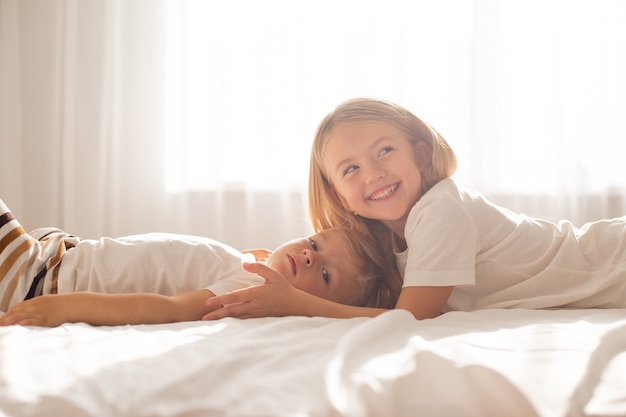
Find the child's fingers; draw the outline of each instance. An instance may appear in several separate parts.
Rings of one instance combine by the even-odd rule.
[[[224,313],[224,308],[220,308],[222,309],[215,310],[210,313],[207,314],[202,317],[202,320],[210,321],[211,320],[217,320],[226,317],[230,317],[230,315],[226,313]]]
[[[214,320],[226,317],[245,318],[270,316],[274,314],[274,310],[268,300],[283,296],[280,290],[283,286],[277,284],[285,283],[291,288],[287,280],[277,271],[261,263],[244,263],[243,266],[248,271],[259,275],[264,278],[266,284],[236,290],[229,293],[218,296],[208,298],[205,302],[206,306],[215,310],[203,316],[203,320]]]
[[[221,295],[220,296],[210,297],[205,301],[205,305],[211,307],[217,307],[230,305],[237,304],[249,301],[249,297],[247,296],[245,291],[241,290],[237,290],[232,292]]]
[[[213,320],[228,317],[242,318],[255,317],[259,317],[258,308],[264,304],[258,301],[263,299],[263,289],[264,285],[241,289],[218,296],[208,298],[205,303],[208,307],[216,308],[215,310],[203,316],[203,320]]]
[[[16,324],[16,316],[10,308],[9,311],[8,311],[1,316],[0,317],[0,325],[2,326],[6,326],[14,324]]]
[[[266,279],[271,279],[271,273],[272,269],[268,267],[264,264],[257,262],[253,263],[243,262],[243,268],[249,272],[257,274]]]
[[[28,325],[26,323],[33,320],[23,314],[15,313],[9,311],[3,315],[0,319],[0,326],[19,325]]]
[[[32,300],[17,304],[12,307],[4,314],[0,318],[0,325],[3,326],[13,325],[32,326],[45,326],[49,327],[52,326],[49,322],[49,314],[37,307],[37,303]]]
[[[252,249],[241,251],[244,253],[248,253],[253,254],[257,262],[266,261],[272,253],[273,252],[269,250],[264,248],[260,248],[256,249]]]
[[[254,273],[264,278],[266,283],[274,283],[283,279],[282,275],[277,271],[262,263],[244,263],[243,266],[248,272]]]
[[[228,304],[203,316],[201,320],[216,320],[221,319],[226,317],[243,318],[247,315],[246,310],[245,303],[237,303],[235,304]]]

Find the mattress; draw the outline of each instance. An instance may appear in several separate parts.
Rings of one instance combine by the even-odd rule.
[[[447,313],[435,319],[418,321],[405,311],[393,310],[374,318],[335,319],[315,317],[290,317],[187,322],[173,324],[96,327],[80,323],[51,328],[10,326],[0,328],[0,416],[274,416],[456,416],[558,417],[567,416],[626,416],[626,309],[605,310],[492,310]]]

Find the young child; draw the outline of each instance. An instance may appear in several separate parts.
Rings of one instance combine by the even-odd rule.
[[[135,324],[198,320],[211,310],[204,305],[207,297],[263,282],[262,278],[243,269],[241,263],[262,260],[285,276],[294,287],[334,302],[358,305],[393,305],[376,259],[377,245],[364,240],[356,233],[344,228],[332,228],[308,237],[287,242],[272,252],[260,250],[245,254],[217,241],[202,237],[155,233],[114,239],[83,240],[55,228],[38,229],[28,235],[0,199],[0,310],[8,312],[0,317],[0,325],[14,324],[48,326],[55,326],[65,322],[85,322],[95,325]]]
[[[341,225],[357,230],[367,229],[379,238],[392,244],[403,279],[403,286],[396,307],[408,310],[418,319],[431,318],[450,310],[468,311],[489,308],[626,308],[626,217],[589,223],[578,229],[565,220],[557,224],[515,213],[493,204],[480,194],[458,187],[451,178],[456,168],[456,158],[450,147],[439,133],[404,108],[382,100],[356,99],[341,104],[320,123],[313,145],[310,170],[309,209],[315,231]],[[227,306],[210,314],[208,318],[244,315],[258,305],[260,296],[269,305],[268,298],[280,293],[273,287],[288,288],[278,273],[261,266],[255,266],[270,285],[225,295],[206,302],[210,305],[240,302],[244,304]],[[338,305],[290,290],[290,301],[276,309],[255,310],[255,314],[312,314],[325,312],[335,317],[373,316],[385,310]]]

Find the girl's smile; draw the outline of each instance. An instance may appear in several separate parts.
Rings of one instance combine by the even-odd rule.
[[[392,185],[376,192],[369,197],[370,200],[377,201],[384,199],[390,196],[391,195],[398,189],[399,185],[400,184],[396,183]]]

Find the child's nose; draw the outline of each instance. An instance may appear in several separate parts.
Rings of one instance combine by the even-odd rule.
[[[366,183],[369,184],[374,182],[384,177],[385,175],[385,170],[381,167],[377,165],[373,164],[373,165],[367,167],[366,170]]]
[[[306,266],[310,266],[313,264],[315,256],[314,251],[313,251],[309,249],[306,249],[302,252],[304,260]]]

